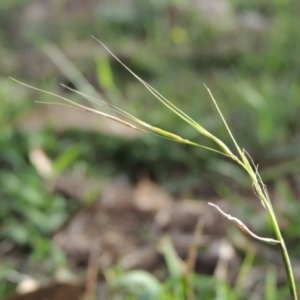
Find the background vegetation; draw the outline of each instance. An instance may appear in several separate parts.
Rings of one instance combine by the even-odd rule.
[[[206,143],[196,132],[173,115],[153,99],[146,90],[105,52],[90,36],[94,35],[102,41],[133,70],[181,109],[229,145],[230,141],[202,83],[210,88],[218,102],[239,144],[249,152],[255,162],[259,164],[262,177],[269,188],[291,256],[296,260],[299,255],[299,192],[300,95],[300,35],[299,0],[258,1],[220,0],[211,5],[209,1],[150,0],[146,1],[36,1],[2,0],[0,6],[0,200],[0,253],[2,257],[0,296],[13,293],[21,273],[52,278],[59,268],[69,268],[63,252],[50,238],[80,205],[69,202],[65,194],[53,192],[50,179],[40,175],[31,159],[35,149],[43,149],[52,160],[55,174],[82,174],[99,182],[96,189],[86,196],[84,205],[92,203],[109,178],[125,173],[134,184],[144,172],[169,191],[175,198],[227,199],[231,205],[233,214],[239,216],[263,236],[272,236],[269,221],[253,196],[246,176],[234,165],[213,153],[148,136],[131,136],[125,133],[112,133],[111,128],[88,122],[86,115],[73,118],[68,115],[68,109],[42,108],[33,100],[46,101],[48,97],[17,85],[7,78],[11,76],[40,88],[70,97],[75,97],[60,86],[61,82],[121,107],[149,123],[190,139]],[[216,290],[227,290],[228,299],[239,299],[238,285],[216,282],[214,276],[195,275],[194,285],[205,300],[216,297]],[[265,295],[258,299],[284,299],[287,292],[282,282],[274,283],[272,264],[267,265]],[[171,277],[160,284],[164,294],[161,299],[184,299],[180,291],[176,291],[177,276]],[[240,253],[246,267],[266,264],[259,254],[251,260],[246,253]]]

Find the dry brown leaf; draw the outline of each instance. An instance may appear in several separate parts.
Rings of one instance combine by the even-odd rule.
[[[63,300],[67,299],[78,300],[83,300],[84,292],[85,289],[83,284],[73,284],[59,283],[55,283],[47,287],[44,287],[32,292],[25,294],[21,295],[17,295],[9,297],[4,300]]]

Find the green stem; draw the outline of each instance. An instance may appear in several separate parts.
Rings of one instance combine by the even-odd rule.
[[[284,240],[282,236],[272,205],[265,191],[262,190],[261,185],[257,179],[257,175],[253,172],[252,167],[248,168],[250,165],[246,158],[246,163],[245,168],[255,184],[255,188],[257,192],[259,197],[264,205],[270,216],[273,226],[274,231],[278,241],[280,241],[280,247],[282,258],[284,263],[289,287],[292,300],[298,300],[297,294],[294,277],[290,260]]]
[[[298,299],[297,294],[294,277],[290,260],[285,243],[282,237],[276,218],[273,210],[272,207],[269,207],[270,210],[269,210],[273,225],[275,233],[277,238],[281,243],[280,242],[280,247],[281,253],[285,267],[287,277],[291,296],[293,300],[297,300]]]

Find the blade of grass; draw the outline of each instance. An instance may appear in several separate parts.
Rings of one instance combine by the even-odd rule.
[[[177,107],[164,97],[156,90],[147,83],[136,74],[121,61],[118,57],[114,55],[110,49],[104,45],[101,41],[96,38],[92,36],[95,40],[101,44],[112,56],[139,81],[162,103],[168,108],[176,114],[182,119],[199,132],[206,137],[212,141],[222,149],[224,153],[225,153],[230,157],[235,160],[239,160],[238,159],[223,142],[209,132],[205,129],[198,123],[179,109]]]
[[[244,150],[242,151],[236,141],[211,92],[206,86],[208,92],[211,97],[232,140],[239,154],[241,159],[234,155],[228,147],[220,140],[209,132],[187,115],[179,109],[143,80],[132,71],[107,48],[104,44],[94,37],[93,38],[97,41],[125,68],[138,80],[163,104],[201,134],[209,139],[221,148],[223,152],[194,143],[180,137],[174,134],[152,126],[119,109],[119,113],[124,114],[132,120],[152,131],[159,136],[183,143],[202,147],[211,151],[217,152],[229,157],[238,163],[248,174],[252,181],[255,193],[259,198],[270,216],[273,228],[277,238],[277,240],[259,237],[251,232],[241,221],[221,211],[218,207],[214,205],[225,217],[234,222],[245,232],[252,237],[264,242],[271,244],[279,245],[284,263],[288,280],[291,296],[293,300],[297,300],[297,296],[294,278],[289,256],[282,235],[266,188],[258,172],[258,167],[255,166],[251,158]],[[23,85],[48,94],[59,98],[84,110],[98,114],[130,127],[134,129],[142,131],[142,129],[140,129],[134,125],[118,118],[81,105],[58,95],[32,87],[13,79],[15,81]]]

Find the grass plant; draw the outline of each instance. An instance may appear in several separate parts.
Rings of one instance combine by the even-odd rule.
[[[203,148],[207,150],[215,152],[233,160],[237,164],[247,173],[251,180],[254,193],[260,200],[262,205],[269,215],[276,238],[277,239],[261,237],[250,231],[246,225],[240,220],[222,211],[219,207],[214,204],[208,203],[214,207],[225,217],[236,224],[244,233],[257,240],[263,243],[279,247],[285,267],[288,285],[290,290],[291,299],[295,300],[298,299],[296,289],[293,273],[290,260],[286,246],[280,230],[276,216],[266,187],[258,171],[258,166],[256,166],[248,153],[238,145],[217,103],[208,87],[205,86],[218,112],[233,143],[235,149],[231,150],[225,143],[203,127],[197,122],[178,108],[151,86],[132,71],[101,42],[95,38],[121,65],[125,68],[158,100],[180,118],[187,123],[202,135],[214,143],[216,147],[214,148],[192,141],[173,133],[151,125],[141,120],[121,109],[115,106],[92,97],[71,88],[65,87],[78,94],[95,104],[101,105],[111,110],[111,114],[105,113],[97,109],[88,107],[75,102],[59,95],[30,86],[14,79],[14,81],[23,85],[58,98],[62,100],[67,104],[88,112],[94,113],[118,122],[135,130],[154,135],[180,143]],[[61,102],[57,103],[51,102],[53,104],[62,104]],[[273,280],[269,278],[268,283]],[[119,114],[123,118],[118,118]],[[270,291],[266,293],[270,296]]]

